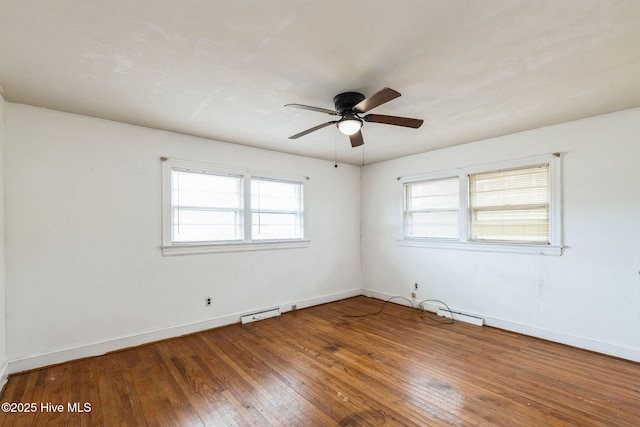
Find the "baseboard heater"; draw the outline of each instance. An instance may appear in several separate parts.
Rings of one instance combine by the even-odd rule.
[[[280,316],[280,308],[272,308],[274,309],[269,309],[252,313],[241,315],[241,323],[244,324],[266,319],[269,318]]]
[[[472,324],[479,326],[483,326],[484,322],[483,318],[475,315],[464,313],[458,311],[452,310],[450,311],[445,309],[439,308],[437,314],[442,317],[452,318],[459,321]]]

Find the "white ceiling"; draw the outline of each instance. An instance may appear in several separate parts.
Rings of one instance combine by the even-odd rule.
[[[640,106],[640,0],[372,0],[368,1],[238,0],[0,0],[0,84],[5,100],[302,155],[332,160],[337,149],[338,161],[361,165],[364,149],[351,147],[348,139],[331,126],[294,141],[287,137],[334,118],[321,113],[283,107],[288,102],[333,109],[332,96],[345,91],[359,91],[368,96],[387,86],[404,95],[371,112],[425,119],[425,124],[417,130],[366,122],[363,130],[365,163],[370,163],[609,112]]]

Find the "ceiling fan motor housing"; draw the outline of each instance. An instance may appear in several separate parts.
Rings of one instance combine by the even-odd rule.
[[[348,112],[352,111],[353,107],[365,99],[365,97],[363,94],[355,92],[347,92],[336,95],[333,99],[335,109],[341,116]]]

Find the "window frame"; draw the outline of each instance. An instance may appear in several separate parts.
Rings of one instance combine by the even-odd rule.
[[[397,178],[401,185],[400,195],[400,221],[398,242],[400,246],[449,249],[492,252],[550,255],[560,256],[563,250],[562,239],[562,228],[561,159],[559,153],[554,153],[517,159],[441,171],[436,173],[410,176]],[[469,175],[506,170],[521,169],[549,164],[549,243],[536,243],[473,241],[470,235],[471,230]],[[460,200],[459,209],[459,240],[448,240],[432,238],[416,238],[405,236],[404,231],[405,224],[404,213],[405,194],[404,189],[407,183],[440,179],[458,176],[460,188],[459,196]]]
[[[238,252],[301,248],[308,247],[310,242],[307,238],[306,222],[306,182],[310,178],[273,172],[252,170],[230,166],[162,157],[162,241],[161,248],[163,256],[227,252]],[[171,183],[173,170],[197,173],[237,176],[241,177],[242,195],[242,204],[241,208],[243,235],[241,240],[180,242],[173,241],[172,202],[172,190]],[[251,236],[252,218],[251,195],[251,186],[252,178],[300,184],[301,198],[301,231],[302,237],[298,238],[268,239],[253,240]]]
[[[461,206],[460,201],[460,179],[458,175],[445,174],[444,176],[438,175],[429,175],[428,178],[422,177],[421,179],[407,180],[403,183],[403,204],[402,235],[405,238],[414,240],[425,239],[436,241],[452,242],[459,241],[460,227],[461,222],[460,217]],[[435,182],[447,180],[455,178],[458,182],[458,206],[455,211],[458,217],[458,236],[453,238],[445,237],[415,237],[407,236],[407,232],[409,217],[410,213],[416,213],[419,209],[410,209],[407,207],[408,201],[408,193],[407,195],[408,186],[428,182]],[[451,209],[421,209],[420,211],[426,212],[445,211],[454,211]]]
[[[170,189],[172,192],[170,203],[170,224],[171,240],[172,244],[181,245],[206,244],[235,243],[244,241],[244,214],[243,203],[244,197],[243,180],[243,176],[238,174],[222,173],[191,169],[187,169],[180,167],[172,167],[170,173]],[[233,179],[236,190],[235,197],[238,207],[228,207],[216,206],[212,207],[196,206],[184,206],[179,197],[176,205],[173,198],[174,182],[174,172],[213,177],[227,177]],[[233,213],[235,220],[233,227],[233,234],[237,238],[210,240],[180,240],[176,239],[176,224],[179,228],[180,220],[175,220],[175,216],[183,211],[189,211],[216,212],[220,213],[225,212]]]
[[[281,184],[293,185],[297,186],[296,190],[297,196],[296,200],[298,205],[296,209],[265,209],[259,206],[255,207],[253,204],[253,190],[249,196],[250,202],[251,235],[254,242],[264,242],[278,240],[291,240],[304,238],[304,186],[302,182],[293,180],[278,179],[253,174],[250,179],[250,187],[252,188],[254,182],[271,182]],[[299,237],[277,238],[259,238],[253,233],[254,223],[253,215],[259,215],[263,214],[270,215],[294,215],[298,231],[303,235]]]

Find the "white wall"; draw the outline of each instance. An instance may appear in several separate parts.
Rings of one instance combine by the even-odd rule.
[[[384,298],[395,295],[410,297],[414,281],[419,283],[418,300],[430,298],[443,300],[451,307],[485,316],[488,324],[618,356],[640,361],[640,307],[640,166],[640,108],[624,111],[366,166],[363,171],[362,202],[362,229],[363,285],[366,294]],[[400,186],[396,177],[411,175],[554,152],[562,152],[564,241],[566,248],[562,257],[405,247],[398,246]]]
[[[6,380],[7,374],[7,357],[6,334],[6,285],[5,262],[5,199],[4,170],[4,148],[5,120],[4,116],[6,103],[0,94],[0,391]]]
[[[84,356],[186,332],[238,321],[240,313],[278,305],[287,310],[293,302],[300,307],[359,294],[361,286],[360,243],[360,168],[322,161],[10,103],[6,107],[6,216],[7,238],[8,358],[12,372]],[[311,177],[306,187],[310,247],[301,249],[163,257],[161,253],[161,156],[231,165]],[[213,297],[213,307],[205,308],[205,297]]]
[[[458,309],[484,315],[488,324],[640,361],[639,309],[640,293],[640,192],[636,186],[640,179],[640,108],[366,166],[362,172],[362,189],[359,168],[345,165],[335,169],[332,163],[15,104],[5,104],[4,173],[6,184],[6,285],[1,263],[4,248],[0,242],[0,368],[7,360],[9,373],[237,321],[240,313],[271,306],[305,306],[359,294],[362,280],[364,293],[381,298],[397,295],[409,297],[414,282],[419,282],[418,299],[437,298]],[[562,151],[565,253],[560,257],[399,247],[397,243],[399,187],[397,177],[546,153]],[[305,249],[163,257],[161,251],[161,156],[205,161],[310,176],[307,191],[311,246]],[[204,307],[204,297],[213,297],[213,308]],[[3,288],[7,297],[5,325]]]

